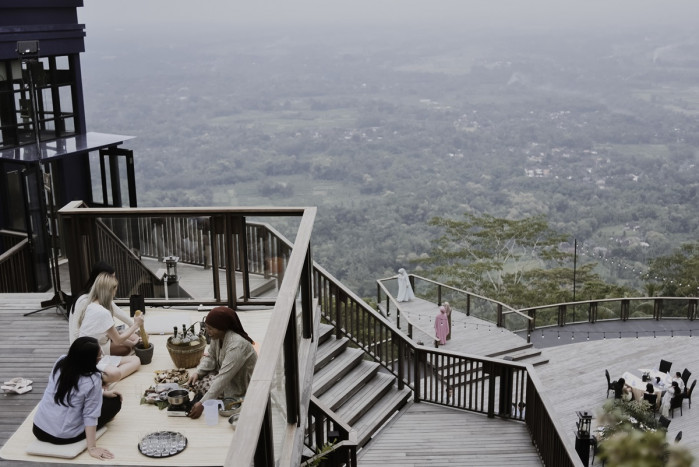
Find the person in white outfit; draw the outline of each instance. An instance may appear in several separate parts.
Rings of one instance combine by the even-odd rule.
[[[401,268],[398,271],[397,281],[398,283],[398,293],[396,298],[398,302],[405,302],[409,301],[415,297],[410,282],[409,277],[405,269]]]
[[[87,306],[88,295],[98,275],[104,272],[115,276],[115,269],[110,265],[101,260],[93,265],[89,278],[83,289],[82,293],[72,305],[68,314],[69,324],[69,343],[72,344],[78,336],[79,332],[76,315],[76,309],[81,309]],[[138,335],[134,332],[123,345],[118,345],[112,342],[110,345],[110,355],[125,356],[133,353],[133,348],[140,340]],[[112,301],[110,309],[111,309],[114,317],[128,326],[132,326],[134,322],[128,314]]]
[[[103,378],[106,383],[117,382],[140,368],[140,359],[135,356],[116,356],[110,354],[111,343],[122,344],[144,323],[143,316],[134,317],[134,324],[119,334],[114,324],[113,311],[109,308],[114,299],[118,286],[118,282],[115,276],[107,273],[101,273],[97,277],[87,299],[75,312],[80,337],[87,336],[96,338],[104,355],[96,367],[103,372]]]

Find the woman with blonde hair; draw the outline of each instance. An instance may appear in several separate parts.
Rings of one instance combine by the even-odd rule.
[[[114,325],[113,311],[111,305],[115,297],[118,286],[118,282],[115,276],[107,273],[101,273],[96,278],[87,299],[76,312],[79,332],[79,337],[87,336],[94,337],[98,342],[102,350],[103,356],[97,367],[103,372],[105,382],[109,383],[118,381],[138,370],[141,361],[135,356],[115,356],[110,354],[111,343],[124,344],[143,323],[143,316],[134,317],[134,323],[120,334]]]

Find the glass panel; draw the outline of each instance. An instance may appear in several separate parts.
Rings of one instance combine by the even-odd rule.
[[[95,151],[91,151],[88,157],[90,174],[92,190],[92,202],[96,204],[102,204],[106,201],[104,201],[101,189],[100,167],[99,162],[99,154]],[[66,124],[68,121],[66,119]]]
[[[69,118],[65,118],[64,123],[65,132],[66,134],[70,134],[75,133],[75,131],[74,118],[70,117]]]
[[[53,107],[52,93],[50,88],[45,88],[38,91],[40,93],[41,97],[42,108],[43,112],[51,112],[54,110]]]
[[[56,69],[59,70],[69,70],[70,66],[69,61],[67,56],[57,56],[55,57],[56,63]]]
[[[73,113],[72,90],[71,86],[62,86],[58,88],[60,104],[60,111],[63,113]]]

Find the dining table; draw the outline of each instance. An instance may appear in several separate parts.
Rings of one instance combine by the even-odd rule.
[[[646,369],[639,369],[633,372],[626,371],[622,376],[627,384],[631,387],[634,400],[642,400],[648,383],[652,384],[654,388],[654,393],[656,396],[656,409],[660,407],[662,398],[667,388],[673,383],[670,375],[656,370]],[[643,382],[643,375],[648,375],[649,379]]]

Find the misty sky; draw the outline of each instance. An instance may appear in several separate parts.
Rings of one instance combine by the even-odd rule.
[[[84,0],[85,6],[79,9],[79,21],[88,25],[88,37],[91,30],[128,29],[144,22],[151,25],[176,25],[184,22],[197,23],[211,27],[246,25],[250,26],[359,24],[377,27],[393,27],[401,25],[429,25],[452,24],[476,30],[498,30],[521,29],[540,31],[588,28],[592,34],[598,29],[647,28],[670,26],[682,28],[699,25],[699,0],[422,0],[355,0],[342,2],[334,0],[138,0]]]

